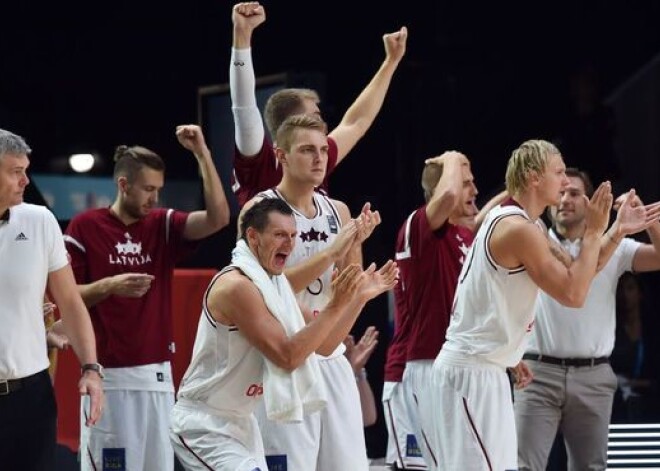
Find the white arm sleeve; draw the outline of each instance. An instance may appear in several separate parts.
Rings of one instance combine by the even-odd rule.
[[[263,144],[265,132],[263,122],[257,105],[255,89],[255,78],[251,55],[251,49],[238,49],[232,48],[232,52],[229,75],[230,79],[230,93],[234,118],[235,134],[235,142],[240,153],[246,156],[253,156],[259,153]]]

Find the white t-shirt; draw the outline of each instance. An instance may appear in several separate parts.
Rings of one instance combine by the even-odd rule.
[[[619,278],[624,272],[632,270],[633,257],[641,244],[631,238],[624,238],[616,249],[608,262],[593,280],[583,308],[571,308],[562,305],[541,290],[536,305],[536,320],[528,346],[527,351],[562,358],[591,358],[609,356],[613,350],[615,338],[616,304],[616,290]],[[550,237],[559,243],[575,258],[581,250],[581,241],[559,240],[554,230],[549,230]]]
[[[68,261],[61,230],[53,214],[45,207],[23,203],[11,208],[8,222],[0,222],[0,319],[0,380],[23,378],[48,368],[49,364],[47,353],[43,305],[48,274],[66,266]]]

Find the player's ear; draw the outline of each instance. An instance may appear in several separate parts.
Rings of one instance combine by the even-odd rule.
[[[253,227],[248,227],[246,230],[245,234],[246,236],[246,240],[250,246],[252,245],[256,245],[258,237],[258,231]]]
[[[117,185],[119,192],[124,193],[128,190],[129,185],[128,180],[126,176],[119,176],[117,179]]]
[[[287,156],[285,150],[279,147],[275,147],[275,155],[277,159],[282,165],[286,164],[287,160]]]

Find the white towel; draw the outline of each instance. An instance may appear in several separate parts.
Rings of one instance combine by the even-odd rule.
[[[265,358],[264,383],[264,395],[265,407],[268,419],[281,422],[299,422],[303,420],[303,416],[322,409],[326,404],[326,393],[322,383],[317,359],[312,353],[302,365],[291,372],[284,370]],[[290,284],[285,275],[269,276],[252,253],[245,241],[241,239],[237,243],[232,253],[231,265],[236,266],[253,281],[261,293],[268,309],[283,326],[287,336],[291,336],[300,330],[305,326],[305,322]]]

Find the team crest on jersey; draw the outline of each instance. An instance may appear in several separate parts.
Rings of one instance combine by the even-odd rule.
[[[103,448],[102,453],[102,471],[126,471],[125,448]]]
[[[129,233],[125,233],[126,242],[122,243],[118,242],[114,247],[116,250],[116,254],[109,254],[109,263],[111,264],[135,266],[139,265],[143,265],[152,261],[150,254],[142,255],[142,242],[136,243],[132,241],[132,237]]]
[[[329,227],[331,233],[336,234],[338,233],[338,224],[336,219],[334,215],[327,215],[327,219]]]

